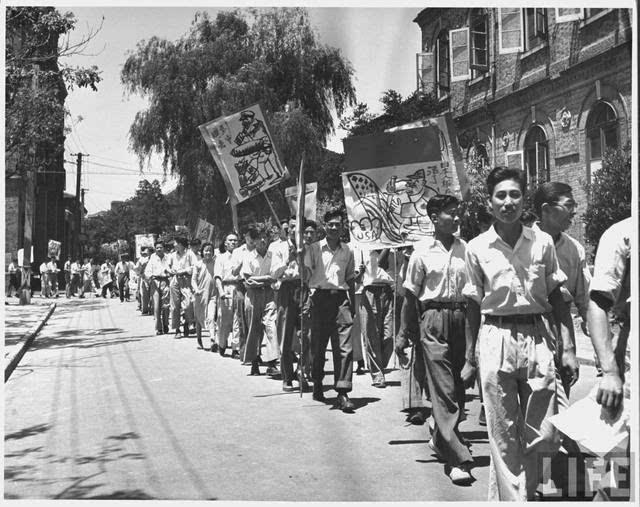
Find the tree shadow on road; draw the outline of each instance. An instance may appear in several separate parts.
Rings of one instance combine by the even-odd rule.
[[[131,337],[125,334],[126,330],[119,328],[103,328],[105,329],[89,330],[84,329],[74,330],[67,330],[44,335],[36,338],[31,348],[33,350],[72,347],[84,349],[89,348],[109,346],[132,342],[136,342],[145,338],[143,337]],[[122,334],[123,338],[112,337],[104,339],[106,335],[112,335],[115,334]]]
[[[47,431],[52,427],[48,424],[38,424],[18,431],[10,434],[6,434],[4,438],[5,441],[10,440],[17,440],[33,436]]]

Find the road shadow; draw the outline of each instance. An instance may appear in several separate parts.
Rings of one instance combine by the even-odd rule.
[[[69,330],[61,331],[37,337],[30,350],[47,349],[52,349],[72,347],[84,349],[117,345],[125,343],[136,342],[144,339],[146,337],[132,337],[126,336],[125,330],[121,328],[106,328],[95,330]],[[122,334],[123,338],[112,337],[104,339],[107,335]]]
[[[461,431],[462,436],[470,442],[475,443],[483,444],[488,443],[488,433],[485,431]]]
[[[353,398],[349,397],[354,406],[354,411],[364,407],[371,403],[374,403],[380,401],[380,398],[374,397],[367,397]],[[325,398],[324,403],[325,405],[329,405],[334,409],[338,410],[335,406],[337,400],[337,396],[332,398]]]
[[[52,427],[48,424],[39,424],[9,434],[5,434],[4,440],[17,440],[29,437],[48,431]]]
[[[392,440],[388,442],[388,445],[404,445],[423,444],[427,444],[429,440],[420,440],[410,439],[408,440]]]

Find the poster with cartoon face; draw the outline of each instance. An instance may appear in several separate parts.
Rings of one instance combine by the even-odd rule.
[[[436,194],[450,194],[461,198],[468,193],[468,184],[463,168],[461,152],[451,133],[452,125],[449,118],[440,117],[410,125],[379,134],[344,139],[346,165],[349,171],[342,174],[344,192],[351,239],[361,249],[395,248],[412,244],[433,234],[433,225],[427,213],[427,201]]]
[[[219,118],[198,127],[221,173],[231,199],[237,203],[241,202],[278,184],[289,176],[279,157],[266,120],[259,105],[255,104],[233,114]]]

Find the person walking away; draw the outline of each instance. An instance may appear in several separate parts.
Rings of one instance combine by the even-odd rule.
[[[18,265],[18,259],[14,257],[9,264],[7,268],[6,293],[6,297],[8,298],[14,295],[13,292],[15,290],[15,296],[18,297],[19,295],[19,289],[20,285],[19,276],[20,271]]]
[[[560,384],[556,381],[555,350],[559,336],[563,341],[562,367],[568,369],[573,379],[577,380],[578,368],[571,334],[573,330],[570,314],[559,287],[566,279],[559,266],[552,238],[544,232],[536,232],[520,223],[526,186],[524,173],[516,169],[495,167],[486,178],[495,223],[488,230],[470,241],[466,251],[467,282],[462,292],[467,298],[467,344],[465,363],[461,375],[466,386],[470,387],[475,379],[476,360],[479,365],[484,399],[490,448],[490,463],[489,500],[522,501],[533,500],[541,477],[541,456],[552,456],[559,448],[558,433],[547,419],[558,412],[556,393]]]
[[[454,236],[459,226],[458,199],[451,195],[434,195],[427,203],[426,210],[434,226],[434,236],[417,243],[408,263],[404,285],[406,311],[402,314],[405,320],[401,325],[404,334],[420,344],[428,387],[431,397],[434,426],[429,446],[440,459],[445,462],[445,472],[455,485],[466,485],[473,481],[470,471],[473,459],[459,431],[459,423],[464,419],[465,389],[460,373],[463,367],[466,344],[465,337],[465,300],[462,291],[466,281],[465,258],[466,243]],[[419,322],[419,329],[414,328]]]
[[[63,266],[65,281],[65,294],[66,298],[71,298],[71,266],[72,262],[71,260],[71,256],[69,256]]]
[[[313,293],[311,297],[311,328],[313,399],[317,401],[325,401],[323,390],[324,365],[328,340],[331,344],[333,358],[334,388],[337,392],[336,407],[347,413],[353,412],[355,407],[347,394],[352,390],[353,352],[351,333],[355,313],[354,300],[354,287],[355,269],[353,252],[348,245],[342,243],[340,238],[343,231],[343,220],[340,212],[331,210],[324,214],[326,238],[310,245],[305,254],[305,268],[309,277],[309,286]]]
[[[142,315],[148,315],[151,313],[150,308],[150,281],[146,272],[146,268],[148,264],[151,251],[152,250],[145,247],[141,249],[141,256],[138,260],[135,266],[135,270],[138,275],[138,291],[140,298],[140,310]]]
[[[195,329],[197,342],[199,348],[204,350],[202,342],[202,330],[205,325],[205,321],[207,317],[207,311],[209,307],[209,301],[215,296],[214,285],[214,248],[212,243],[207,242],[202,245],[201,255],[201,259],[196,261],[193,270],[191,283],[194,296],[193,306],[194,306]]]
[[[82,283],[82,275],[81,271],[82,265],[80,258],[78,258],[72,262],[71,267],[71,295],[76,296],[78,291],[81,287]]]
[[[60,270],[57,263],[55,256],[50,256],[48,264],[49,280],[51,291],[51,296],[57,298],[58,296],[58,278]]]
[[[393,351],[393,280],[386,271],[379,266],[379,258],[382,250],[372,250],[366,251],[354,247],[354,255],[356,262],[360,261],[355,280],[361,291],[360,305],[356,308],[361,325],[361,332],[364,339],[366,363],[372,378],[372,386],[379,388],[386,388],[386,383],[384,373]]]
[[[211,343],[211,352],[218,352],[223,357],[227,348],[231,348],[233,357],[238,356],[240,348],[243,316],[242,316],[244,292],[241,279],[232,273],[235,264],[233,254],[236,249],[238,238],[236,234],[230,233],[225,237],[224,251],[216,259],[214,269],[215,281],[219,298],[217,324],[217,343]]]
[[[164,242],[160,240],[155,242],[155,251],[150,257],[145,272],[150,282],[150,296],[152,301],[156,335],[161,335],[169,332],[169,309],[166,302],[169,292],[169,280],[171,267],[169,255],[164,253]]]
[[[267,366],[266,375],[273,377],[280,375],[277,366],[280,355],[276,327],[277,310],[271,285],[274,280],[271,274],[272,254],[268,249],[269,239],[269,234],[265,227],[252,230],[252,239],[255,243],[255,249],[245,256],[241,270],[246,289],[245,304],[245,317],[248,324],[247,339],[242,360],[244,364],[251,364],[250,375],[260,375],[259,365],[260,357]],[[266,342],[265,355],[261,357],[261,345],[264,338]]]
[[[170,256],[170,271],[171,275],[170,286],[170,302],[171,326],[174,333],[174,338],[178,339],[181,338],[180,325],[181,313],[184,311],[185,322],[184,327],[184,336],[189,336],[189,326],[193,320],[193,316],[188,305],[191,295],[191,282],[192,270],[196,260],[194,254],[189,250],[187,250],[187,238],[179,237],[174,239],[175,250]]]
[[[41,283],[41,298],[50,298],[49,270],[49,266],[46,260],[41,263],[39,268]]]

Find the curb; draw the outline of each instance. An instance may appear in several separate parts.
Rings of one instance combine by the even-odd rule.
[[[23,343],[20,349],[11,360],[5,369],[5,382],[7,381],[34,340],[37,335],[53,313],[57,305],[56,303],[52,303],[43,319],[34,330],[27,332]]]

